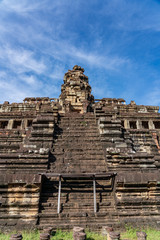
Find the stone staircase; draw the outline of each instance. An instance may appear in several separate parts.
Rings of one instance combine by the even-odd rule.
[[[90,229],[94,230],[95,227],[98,231],[105,223],[117,225],[117,214],[115,208],[114,193],[112,190],[111,182],[108,180],[96,180],[96,199],[97,211],[95,214],[94,212],[93,183],[91,179],[81,180],[77,179],[62,181],[61,197],[60,214],[57,213],[58,199],[58,179],[52,178],[53,177],[43,179],[43,185],[42,189],[40,206],[39,219],[40,229],[46,227],[53,227],[55,230],[57,226],[64,230],[72,229],[76,225],[81,226],[85,226]]]
[[[93,178],[78,179],[80,178],[62,179],[60,214],[57,213],[58,199],[58,178],[54,177],[43,176],[42,187],[39,215],[39,220],[40,228],[43,228],[47,226],[51,226],[56,229],[56,226],[63,229],[71,229],[75,225],[86,227],[90,229],[100,229],[104,224],[109,223],[117,224],[117,216],[115,206],[114,193],[111,179],[96,179],[96,199],[97,213],[94,212]],[[63,115],[59,124],[55,129],[54,135],[53,150],[51,153],[50,162],[50,166],[49,173],[66,173],[70,174],[87,173],[105,173],[107,172],[103,149],[101,143],[95,116],[93,113],[81,114],[72,113]]]
[[[56,139],[53,145],[53,150],[52,154],[54,159],[51,165],[51,172],[56,172],[83,173],[88,172],[94,173],[101,172],[106,172],[106,166],[105,162],[104,153],[101,145],[100,136],[98,130],[95,116],[91,113],[83,114],[71,113],[61,118],[61,121],[54,134]]]

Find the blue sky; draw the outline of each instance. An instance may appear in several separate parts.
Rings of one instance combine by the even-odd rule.
[[[68,70],[77,64],[83,67],[92,87],[92,92],[95,98],[111,97],[116,98],[124,98],[129,104],[132,99],[138,104],[153,105],[160,105],[160,1],[152,0],[31,0],[0,0],[0,102],[2,103],[7,100],[11,102],[21,102],[26,97],[34,96],[59,97],[64,74]]]

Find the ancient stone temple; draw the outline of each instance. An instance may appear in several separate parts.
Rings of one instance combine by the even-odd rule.
[[[65,74],[64,79],[64,83],[61,88],[61,94],[59,100],[60,103],[62,107],[64,113],[68,111],[68,112],[73,111],[71,112],[85,113],[90,110],[91,105],[94,100],[94,98],[91,94],[91,88],[89,84],[88,83],[88,77],[83,74],[84,70],[84,69],[76,65],[73,69],[74,70],[70,70]]]
[[[78,66],[74,66],[73,70],[69,70],[65,75],[59,99],[51,98],[25,98],[23,103],[12,103],[6,102],[0,105],[0,230],[27,228],[43,228],[47,226],[60,229],[70,229],[74,226],[80,226],[98,230],[104,225],[110,224],[116,227],[121,227],[125,224],[159,226],[160,218],[160,146],[159,142],[160,130],[160,118],[159,107],[138,105],[133,101],[127,105],[123,99],[108,98],[96,99],[91,95],[91,88],[88,81],[88,77],[84,75],[84,69]]]

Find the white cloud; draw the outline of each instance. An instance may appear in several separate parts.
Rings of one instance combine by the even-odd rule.
[[[77,49],[75,47],[71,47],[69,48],[70,50],[66,53],[69,55],[70,55],[75,58],[84,62],[86,62],[91,65],[93,66],[94,65],[98,67],[101,67],[108,70],[115,70],[121,66],[121,65],[126,64],[130,61],[128,59],[124,59],[116,56],[109,56],[109,54],[104,55],[100,55],[95,53],[89,52],[88,51],[84,52],[83,50]]]
[[[74,37],[76,38],[73,33],[67,34],[67,29],[64,29],[65,15],[65,10],[66,5],[65,1],[57,1],[49,5],[51,9],[55,9],[53,12],[53,19],[54,23],[57,22],[52,27],[48,24],[46,15],[44,19],[39,17],[35,18],[31,13],[28,18],[24,20],[27,22],[32,23],[25,26],[15,21],[14,23],[10,24],[7,23],[7,27],[0,30],[0,34],[4,33],[10,36],[14,35],[15,30],[16,31],[15,40],[20,41],[22,45],[27,45],[33,49],[39,49],[41,56],[45,55],[46,59],[51,58],[60,62],[64,64],[66,61],[69,65],[78,61],[79,62],[86,63],[90,65],[109,70],[116,70],[123,65],[128,64],[129,60],[123,57],[119,56],[115,54],[113,55],[109,52],[100,53],[95,51],[91,48],[79,47],[75,46]],[[45,71],[45,65],[43,61],[39,61],[35,59],[34,53],[24,49],[22,50],[24,51],[11,49],[6,49],[9,60],[15,59],[12,65],[17,68],[18,72],[23,72],[25,69],[32,70],[39,74]],[[33,4],[28,5],[28,1],[12,1],[7,0],[3,1],[3,5],[5,5],[12,9],[16,9],[20,12],[27,11],[30,9],[43,9],[42,5],[45,5],[45,10],[49,3],[47,0],[41,1],[41,5],[38,1],[33,1]],[[53,78],[58,79],[61,74],[58,74],[58,71],[54,71],[55,77]],[[69,37],[64,40],[62,37],[62,32]],[[0,41],[4,43],[6,39],[5,38]],[[22,66],[19,68],[20,64]],[[3,18],[2,21],[3,24]]]
[[[75,46],[67,41],[60,40],[56,42],[54,39],[52,42],[54,44],[52,44],[50,49],[46,49],[46,54],[50,54],[55,59],[59,61],[67,62],[69,64],[74,64],[78,62],[84,64],[88,64],[93,67],[96,67],[108,70],[116,70],[121,69],[121,67],[125,65],[130,64],[130,60],[127,58],[120,57],[112,54],[106,51],[103,55],[97,52],[92,51],[92,49],[84,49],[75,47]]]
[[[63,77],[65,72],[65,69],[63,65],[61,64],[62,65],[56,64],[54,64],[53,69],[51,72],[52,73],[48,76],[52,79],[59,80],[62,82]]]
[[[20,74],[16,76],[11,75],[10,72],[6,72],[0,71],[0,93],[1,99],[0,97],[0,102],[8,101],[13,102],[22,102],[22,100],[26,97],[40,97],[44,96],[51,97],[58,97],[58,96],[60,92],[60,87],[57,87],[54,81],[42,81],[34,76],[28,76],[24,74]]]
[[[6,66],[10,69],[11,69],[15,72],[22,73],[26,71],[33,71],[38,74],[39,74],[43,73],[46,69],[46,67],[43,61],[41,60],[36,60],[32,51],[29,51],[21,48],[17,49],[15,49],[8,47],[1,47],[0,50],[0,61],[4,63],[5,61]]]
[[[114,83],[121,80],[118,74],[124,74],[124,81],[128,81],[125,75],[131,76],[131,65],[136,64],[131,61],[130,52],[133,50],[129,48],[130,39],[134,40],[130,34],[134,31],[153,28],[159,30],[159,8],[155,9],[152,13],[158,12],[158,14],[151,14],[147,9],[144,2],[121,0],[103,1],[103,5],[98,5],[99,9],[90,8],[88,13],[83,11],[88,7],[92,7],[95,3],[99,4],[98,0],[94,1],[90,1],[77,0],[73,5],[71,0],[62,0],[58,1],[44,0],[34,0],[30,2],[27,0],[2,0],[0,4],[0,66],[3,70],[0,74],[0,80],[3,91],[1,89],[1,98],[5,94],[16,101],[24,96],[31,96],[60,94],[60,86],[57,85],[62,81],[67,66],[70,68],[76,64],[89,67],[90,71],[100,71],[99,78],[94,81],[101,79],[102,86],[104,86],[104,76],[112,76]],[[112,92],[108,90],[109,86],[103,89],[99,86],[95,84],[93,87],[93,92],[101,97],[106,96],[111,96]],[[128,88],[132,88],[136,91],[135,83],[132,83]],[[82,10],[82,24],[79,19]],[[103,8],[102,14],[98,12],[100,8]],[[86,28],[88,21],[91,27]],[[84,25],[83,18],[87,20]],[[115,84],[115,89],[120,87]],[[140,63],[135,60],[137,66]],[[102,27],[99,22],[99,18],[101,21]],[[22,90],[18,90],[20,85]],[[111,80],[108,84],[112,85]],[[7,68],[7,73],[4,72]],[[91,20],[93,16],[93,23]],[[137,75],[133,78],[136,79]]]
[[[42,82],[35,77],[36,76],[30,75],[31,76],[25,75],[20,75],[19,78],[20,79],[25,83],[28,85],[29,85],[33,88],[40,88],[42,86]]]
[[[0,4],[0,8],[6,11],[11,11],[16,12],[20,14],[22,14],[26,12],[30,12],[36,10],[41,9],[43,8],[46,1],[40,0],[42,1],[37,1],[33,0],[32,2],[28,2],[28,0],[21,0],[23,1],[15,0],[2,0]]]
[[[141,31],[145,30],[160,31],[160,17],[159,13],[160,9],[160,4],[156,1],[149,0],[145,1],[138,1],[118,0],[114,0],[110,1],[107,1],[104,8],[104,5],[100,12],[103,16],[108,16],[111,20],[111,24],[113,28],[119,29],[132,32],[135,31]]]
[[[113,95],[112,91],[108,89],[108,86],[103,86],[105,85],[101,86],[93,86],[92,89],[92,94],[93,94],[95,98],[107,98],[105,97],[109,98],[112,98],[113,96]]]
[[[12,80],[11,81],[7,81],[0,79],[0,88],[1,102],[6,101],[17,102],[22,101],[26,96],[27,91],[28,93],[27,89],[18,88],[17,86],[17,82]]]

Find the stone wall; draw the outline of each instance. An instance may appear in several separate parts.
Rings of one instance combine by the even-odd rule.
[[[116,190],[116,204],[119,217],[119,221],[121,222],[121,226],[124,226],[126,224],[131,225],[137,227],[145,225],[146,226],[159,228],[160,210],[159,205],[160,207],[160,178],[159,171],[152,172],[138,171],[134,173],[128,170],[128,174],[120,172],[117,177]]]
[[[41,187],[41,176],[40,174],[47,171],[49,167],[50,150],[52,146],[55,126],[57,124],[58,116],[58,108],[55,101],[52,102],[49,98],[40,98],[36,99],[32,98],[26,98],[23,103],[18,103],[10,104],[6,102],[0,106],[0,183],[0,228],[2,231],[8,229],[14,230],[18,228],[35,228],[38,222],[38,217],[40,197]]]
[[[130,224],[133,226],[147,225],[151,227],[158,227],[159,223],[160,210],[159,207],[160,202],[159,179],[160,181],[159,162],[160,158],[159,151],[159,138],[160,128],[158,124],[160,121],[160,116],[158,112],[158,107],[146,106],[137,106],[133,101],[128,106],[118,100],[108,100],[98,101],[95,105],[95,113],[97,117],[97,121],[104,151],[106,158],[106,163],[109,170],[117,172],[115,191],[115,203],[119,222],[122,228],[125,224]],[[145,109],[143,112],[141,108]]]
[[[23,103],[8,103],[0,104],[0,228],[4,230],[10,228],[38,227],[43,228],[44,226],[67,229],[71,228],[76,224],[91,228],[94,222],[94,228],[98,230],[106,223],[111,223],[117,227],[124,223],[158,225],[160,212],[159,208],[160,200],[159,180],[160,157],[160,118],[159,107],[138,105],[133,101],[127,105],[124,99],[109,98],[96,99],[92,96],[88,78],[84,73],[84,69],[76,65],[65,74],[60,96],[58,99],[45,97],[39,98],[25,98]],[[62,179],[61,185],[62,189],[60,212],[57,211],[59,184],[58,178],[54,179],[54,174],[58,176],[69,173],[69,178],[74,174],[88,174],[88,179]],[[117,177],[114,183],[109,179],[95,180],[96,194],[96,212],[94,212],[93,199],[93,177],[97,174],[109,174]],[[41,175],[45,176],[41,181]]]
[[[38,219],[39,201],[40,197],[41,183],[41,176],[32,174],[1,174],[0,177],[0,227],[2,231],[7,230],[14,230],[18,228],[33,228],[36,226]]]

